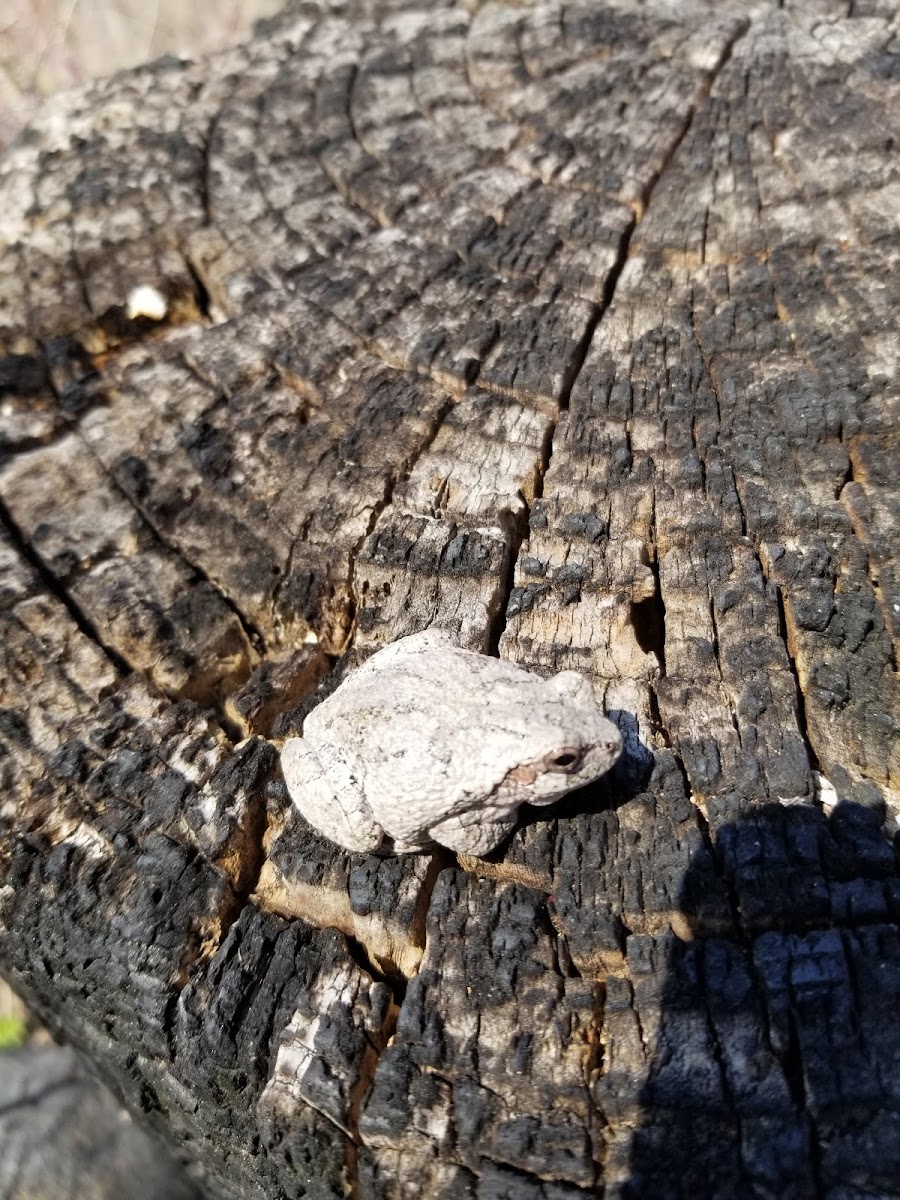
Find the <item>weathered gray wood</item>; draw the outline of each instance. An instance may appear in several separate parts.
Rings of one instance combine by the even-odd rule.
[[[0,416],[2,529],[0,963],[43,1018],[91,1056],[136,1111],[196,1156],[227,1197],[499,1197],[886,1197],[900,1194],[898,772],[898,397],[900,21],[894,2],[433,4],[359,3],[296,6],[246,47],[198,64],[160,63],[57,102],[0,159]],[[627,736],[628,752],[609,779],[520,830],[493,861],[352,859],[324,843],[286,803],[276,748],[344,672],[386,642],[432,624],[538,670],[585,670]],[[128,295],[144,284],[166,297],[168,319],[128,318]]]
[[[155,1138],[151,1138],[122,1111],[106,1088],[85,1072],[84,1067],[70,1047],[44,1046],[4,1051],[0,1057],[0,1194],[7,1200],[199,1200],[201,1195],[178,1163]]]

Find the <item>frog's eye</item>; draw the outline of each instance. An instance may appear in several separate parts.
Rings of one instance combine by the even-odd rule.
[[[563,747],[553,755],[549,757],[546,764],[548,770],[567,773],[576,770],[582,760],[582,750],[577,747]]]

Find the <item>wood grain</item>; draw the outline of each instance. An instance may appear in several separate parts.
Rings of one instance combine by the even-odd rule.
[[[54,102],[0,158],[0,609],[0,822],[0,963],[43,1020],[90,1055],[135,1111],[193,1155],[221,1196],[402,1198],[891,1197],[900,1171],[898,880],[898,357],[898,16],[894,2],[466,4],[339,1],[293,7],[245,46],[193,64],[160,61]],[[452,629],[464,644],[544,672],[585,671],[626,738],[626,754],[608,778],[521,829],[492,861],[353,858],[324,843],[287,803],[276,749],[348,670],[385,643],[429,625]],[[144,284],[166,299],[166,319],[128,318],[128,296]]]

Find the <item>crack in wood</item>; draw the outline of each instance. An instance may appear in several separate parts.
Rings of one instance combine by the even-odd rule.
[[[237,619],[249,643],[258,654],[263,657],[267,654],[265,640],[259,628],[241,609],[220,583],[213,578],[200,563],[192,559],[177,542],[166,535],[145,508],[121,485],[114,472],[108,468],[89,442],[83,437],[78,426],[73,423],[72,430],[86,450],[96,462],[116,492],[128,503],[147,525],[161,545],[184,563],[198,578],[211,587]],[[221,719],[228,720],[223,714]]]
[[[182,248],[181,253],[188,273],[193,282],[199,320],[205,324],[213,320],[211,311],[212,305],[210,294],[203,279],[201,271],[195,259],[186,248]],[[204,204],[208,202],[204,199]]]
[[[366,530],[348,556],[347,594],[348,598],[348,633],[344,653],[351,649],[354,643],[357,620],[361,602],[355,583],[356,566],[364,545],[373,532],[382,513],[391,505],[395,491],[400,485],[408,480],[420,458],[427,452],[438,436],[447,417],[455,406],[455,398],[449,395],[443,405],[436,411],[431,429],[410,458],[403,464],[398,472],[389,477],[384,493],[379,503],[373,506]]]
[[[781,587],[776,583],[768,580],[760,557],[760,566],[767,583],[773,590],[777,606],[779,636],[784,645],[790,670],[795,684],[796,714],[799,730],[806,746],[811,768],[820,771],[821,765],[809,729],[806,710],[806,698],[804,693],[796,660],[791,648],[791,641],[787,621],[784,597]]]
[[[0,522],[19,554],[34,570],[49,593],[62,604],[78,629],[95,645],[100,649],[122,678],[132,673],[133,669],[115,649],[105,643],[95,625],[77,603],[63,584],[53,573],[42,557],[31,545],[12,515],[4,499],[0,494]]]
[[[265,641],[261,632],[250,619],[246,617],[232,597],[211,577],[199,563],[193,561],[176,542],[166,536],[147,510],[125,489],[91,444],[83,435],[78,420],[69,413],[61,402],[59,393],[51,376],[50,383],[59,411],[64,423],[97,466],[112,488],[134,511],[152,532],[158,543],[186,565],[190,571],[211,588],[236,618],[249,643],[257,653],[264,656],[266,652]],[[241,736],[225,710],[226,697],[210,697],[209,701],[216,710],[219,723],[233,741],[239,741]]]
[[[735,45],[750,27],[749,19],[739,27],[726,45],[703,90],[693,103],[660,168],[649,181],[644,191],[640,210],[636,212],[620,237],[616,259],[606,276],[601,302],[593,308],[582,337],[569,364],[558,399],[557,414],[548,431],[545,453],[535,487],[535,499],[542,497],[544,480],[550,468],[556,429],[561,413],[568,409],[572,391],[582,370],[598,326],[613,304],[616,288],[628,258],[631,241],[635,231],[645,216],[654,190],[689,132],[700,106],[710,93],[716,79],[730,59]],[[497,615],[490,636],[491,653],[495,654],[506,626],[506,613],[512,593],[519,552],[524,538],[523,533],[516,546],[510,546],[510,558]],[[657,563],[655,572],[657,593],[662,604]],[[664,605],[662,605],[662,643],[664,644]],[[665,674],[664,660],[661,660],[661,673]]]

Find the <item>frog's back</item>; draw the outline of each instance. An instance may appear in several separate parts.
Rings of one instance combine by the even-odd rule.
[[[409,740],[417,733],[431,740],[468,742],[467,732],[473,725],[483,729],[485,716],[511,713],[522,706],[531,677],[514,664],[458,647],[445,631],[429,630],[398,640],[375,654],[307,717],[304,735],[326,733],[346,744],[361,736],[384,741]]]

